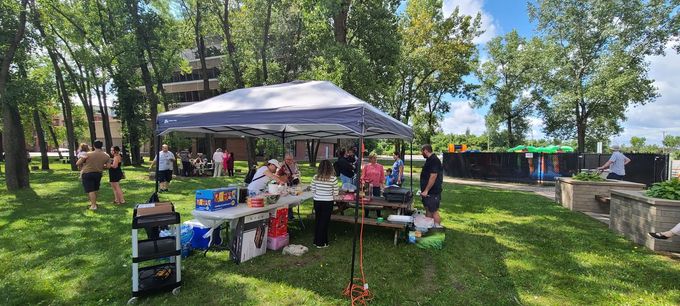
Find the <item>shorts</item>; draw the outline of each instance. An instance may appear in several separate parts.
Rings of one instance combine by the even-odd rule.
[[[433,213],[438,211],[440,206],[441,199],[441,195],[439,194],[429,194],[429,196],[427,197],[422,197],[423,206],[424,206],[427,211],[428,212]]]
[[[624,175],[620,175],[612,172],[608,174],[607,179],[619,180],[623,180],[625,176]]]
[[[82,176],[82,183],[85,193],[95,192],[99,190],[102,176],[102,172],[91,172],[89,173],[83,173]]]
[[[158,172],[158,181],[161,182],[169,182],[172,180],[173,170],[161,170],[159,171]]]

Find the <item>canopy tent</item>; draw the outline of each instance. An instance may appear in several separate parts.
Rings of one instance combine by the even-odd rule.
[[[325,139],[358,138],[362,149],[364,138],[393,139],[404,139],[413,140],[413,131],[410,127],[327,81],[296,81],[288,83],[235,90],[182,108],[158,114],[156,136],[160,136],[172,132],[198,133],[231,136],[270,138],[285,140],[302,139]],[[350,287],[353,287],[358,228],[359,190],[357,188],[354,216],[354,233],[350,279]],[[360,157],[355,182],[361,175],[361,159]],[[156,191],[151,198],[157,200],[158,184],[157,180]],[[413,185],[411,173],[411,190]]]
[[[410,127],[327,81],[294,81],[294,82],[235,90],[194,104],[159,114],[156,133],[162,135],[171,132],[208,133],[219,135],[269,138],[304,139],[372,138],[387,139],[392,138],[413,139],[413,131]]]

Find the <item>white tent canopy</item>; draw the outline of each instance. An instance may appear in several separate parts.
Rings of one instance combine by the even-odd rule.
[[[411,128],[369,104],[357,98],[331,83],[326,81],[297,81],[288,83],[235,90],[188,106],[158,114],[156,134],[162,135],[171,132],[206,133],[228,136],[234,136],[295,139],[323,139],[356,138],[362,136],[366,138],[389,138],[412,139],[414,134]]]

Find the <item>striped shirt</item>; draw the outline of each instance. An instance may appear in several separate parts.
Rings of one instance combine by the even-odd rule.
[[[337,177],[333,176],[328,180],[319,180],[315,175],[311,183],[311,188],[313,195],[313,199],[317,201],[334,201],[334,196],[338,194],[338,182]]]

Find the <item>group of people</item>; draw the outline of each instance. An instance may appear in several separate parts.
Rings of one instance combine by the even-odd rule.
[[[234,164],[235,158],[233,152],[229,152],[227,149],[217,148],[210,161],[203,153],[197,153],[197,158],[192,158],[191,150],[187,149],[180,151],[177,155],[181,162],[180,170],[180,174],[185,177],[201,175],[207,170],[212,170],[213,174],[213,177],[219,177],[225,174],[229,176],[234,176]],[[212,162],[212,169],[210,166],[210,162]]]
[[[328,159],[320,162],[316,175],[312,178],[311,187],[313,195],[315,216],[315,226],[314,245],[318,248],[324,248],[328,246],[328,230],[335,196],[339,194],[338,181],[342,182],[343,188],[352,186],[355,178],[356,160],[354,148],[346,150],[341,150],[337,161],[333,165]],[[443,228],[438,210],[440,205],[443,179],[443,169],[440,159],[433,153],[431,145],[427,144],[421,147],[421,153],[426,160],[421,172],[420,181],[420,194],[427,217],[434,218],[434,228]],[[394,163],[392,169],[384,170],[383,166],[377,162],[377,155],[373,153],[369,155],[367,164],[363,166],[360,180],[372,185],[372,192],[374,196],[379,196],[386,185],[392,185],[401,186],[403,181],[404,163],[396,151],[393,155]]]
[[[89,200],[89,210],[95,210],[98,208],[97,199],[97,194],[99,190],[104,170],[108,170],[109,177],[109,181],[113,191],[114,197],[113,203],[117,205],[125,204],[124,194],[120,185],[120,181],[125,178],[124,172],[122,170],[122,158],[119,146],[111,147],[110,155],[103,151],[103,143],[97,139],[93,144],[94,149],[92,151],[87,144],[81,144],[80,149],[77,155],[78,159],[76,163],[80,170],[80,177],[85,192],[88,196]]]
[[[233,152],[230,152],[225,149],[217,148],[212,158],[213,160],[213,177],[221,177],[223,172],[229,176],[234,176],[234,156]]]

